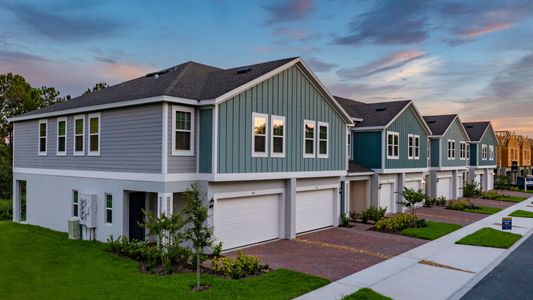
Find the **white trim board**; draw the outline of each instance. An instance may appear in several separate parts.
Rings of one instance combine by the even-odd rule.
[[[412,173],[427,172],[428,170],[428,168],[414,168],[410,169],[373,169],[375,173],[380,174],[388,174],[407,173]]]

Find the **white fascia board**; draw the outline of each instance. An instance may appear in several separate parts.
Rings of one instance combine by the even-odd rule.
[[[429,167],[428,169],[432,171],[451,171],[458,170],[456,171],[467,170],[468,168],[468,166],[461,166],[457,167],[458,166],[454,167]]]
[[[354,173],[349,173],[348,172],[347,177],[358,176],[370,176],[374,175],[374,172],[352,172]]]
[[[200,101],[196,100],[183,98],[168,96],[156,96],[153,97],[123,101],[106,104],[98,105],[88,106],[72,109],[63,110],[46,113],[24,116],[9,118],[8,121],[12,122],[28,120],[41,118],[45,118],[62,115],[68,115],[72,114],[85,113],[93,111],[97,111],[121,107],[132,106],[136,105],[162,102],[166,102],[184,104],[197,106],[200,105],[212,105],[214,101],[208,100],[204,100]]]
[[[371,127],[356,127],[352,128],[352,131],[380,131],[385,129],[387,127],[381,126],[375,126]]]
[[[378,174],[391,174],[408,173],[412,173],[427,172],[428,170],[428,168],[408,168],[404,169],[373,169],[374,172]]]
[[[320,172],[291,172],[251,173],[235,173],[215,174],[213,180],[214,181],[236,181],[259,180],[283,179],[294,178],[306,178],[329,177],[333,177],[344,176],[348,173],[345,171],[322,171]]]

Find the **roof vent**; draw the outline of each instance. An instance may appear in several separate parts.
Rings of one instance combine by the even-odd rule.
[[[386,110],[386,107],[379,107],[381,108],[376,108],[377,113],[378,112],[381,112]]]
[[[467,125],[466,128],[473,128],[473,126],[471,125]]]
[[[237,70],[237,74],[243,74],[251,71],[253,69],[250,67],[245,67],[241,68]]]
[[[146,77],[153,77],[157,75],[156,79],[160,76],[158,75],[162,75],[169,72],[169,71],[167,68],[166,70],[158,71],[159,72],[154,72],[146,74]]]
[[[437,122],[434,120],[430,120],[432,121],[427,121],[428,124],[433,124]]]

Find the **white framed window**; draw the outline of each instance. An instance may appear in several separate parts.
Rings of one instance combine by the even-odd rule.
[[[387,133],[387,158],[390,159],[399,159],[399,133],[390,131],[388,132]]]
[[[462,141],[460,143],[460,160],[465,160],[466,158],[466,149],[467,147],[466,142]]]
[[[105,207],[105,216],[106,224],[112,224],[113,216],[113,199],[112,194],[105,194],[105,202],[106,200]]]
[[[425,141],[427,142],[426,146],[427,156],[428,164],[431,160],[431,143],[429,138]]]
[[[408,159],[412,160],[413,159],[419,159],[420,157],[420,136],[418,135],[412,134],[408,134]]]
[[[328,158],[329,152],[329,124],[325,122],[318,122],[318,153],[317,157],[322,158]]]
[[[66,140],[67,132],[67,118],[65,117],[60,117],[62,118],[57,118],[57,144],[56,155],[59,156],[66,156],[67,148],[67,138]]]
[[[314,121],[308,120],[304,120],[304,134],[303,157],[306,158],[314,158],[315,156],[315,148],[316,126],[316,122]]]
[[[88,141],[88,156],[100,156],[101,128],[101,113],[95,113],[93,114],[89,114],[88,117],[89,132]]]
[[[494,147],[493,145],[489,145],[489,160],[494,160]],[[528,157],[529,156],[528,151],[524,151],[526,152],[526,157]]]
[[[85,115],[76,115],[78,116],[74,116],[74,120],[73,141],[74,145],[73,146],[73,155],[76,156],[83,156],[85,153],[85,147],[84,143],[85,139]]]
[[[267,137],[268,127],[268,114],[254,113],[252,115],[252,157],[268,157],[268,141]]]
[[[272,115],[271,118],[271,157],[285,157],[285,142],[286,124],[284,116],[278,116]]]
[[[39,120],[38,125],[38,155],[43,156],[47,155],[47,120]]]
[[[455,140],[448,140],[448,159],[451,160],[455,160],[456,157]]]
[[[173,156],[194,156],[194,138],[195,116],[195,111],[193,107],[173,106],[172,109],[172,153]]]
[[[482,144],[482,160],[487,160],[487,146],[486,144]]]
[[[470,158],[470,144],[467,143],[466,146],[466,159],[469,160]]]
[[[72,216],[74,217],[78,217],[79,215],[79,197],[78,192],[77,190],[73,190],[72,208]]]
[[[352,143],[351,138],[352,140],[351,132],[348,132],[347,137],[347,149],[348,153],[347,155],[349,159],[352,159]]]

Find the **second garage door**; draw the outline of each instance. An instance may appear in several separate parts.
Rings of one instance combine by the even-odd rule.
[[[325,189],[323,190],[318,190],[297,192],[296,199],[296,233],[299,233],[326,227],[333,226],[334,222],[335,190],[333,189]]]
[[[452,190],[452,186],[451,177],[448,177],[444,178],[438,178],[437,187],[437,197],[441,197],[442,196],[446,197],[447,200],[451,200],[452,197],[451,192]]]
[[[223,243],[223,249],[229,249],[265,241],[279,238],[280,234],[280,230],[281,202],[279,194],[248,197],[218,199],[214,211],[214,233],[217,240]]]

